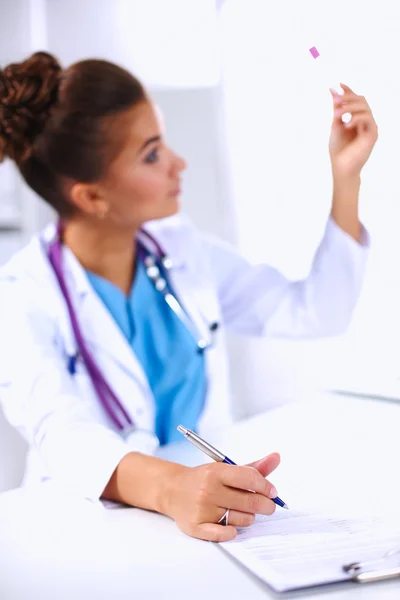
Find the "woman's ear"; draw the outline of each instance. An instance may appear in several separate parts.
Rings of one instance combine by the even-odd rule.
[[[71,201],[79,210],[85,214],[94,216],[104,212],[104,208],[101,207],[104,203],[99,187],[95,184],[79,183],[74,183],[69,191]]]

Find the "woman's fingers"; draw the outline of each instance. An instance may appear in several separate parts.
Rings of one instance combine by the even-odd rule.
[[[219,506],[236,510],[242,512],[252,514],[258,514],[271,515],[275,512],[276,504],[269,498],[261,494],[252,492],[228,488],[224,488],[218,496],[220,499]]]
[[[341,86],[345,93],[355,94],[355,93],[350,87],[343,83],[340,83]]]
[[[237,534],[237,528],[231,525],[226,526],[210,523],[201,523],[203,524],[196,525],[186,531],[184,527],[181,527],[181,530],[191,536],[204,540],[215,542],[222,542],[229,541],[235,538]]]
[[[348,112],[354,113],[359,112],[371,113],[372,114],[367,104],[359,100],[354,100],[342,104],[340,107],[335,108],[335,112],[338,111],[342,111],[343,113]]]
[[[246,513],[230,509],[228,517],[228,525],[222,525],[217,522],[224,516],[226,509],[220,509],[219,514],[217,515],[215,524],[212,522],[208,522],[192,525],[188,527],[184,525],[179,528],[187,534],[200,539],[218,542],[228,541],[234,539],[237,534],[237,527],[248,527],[252,525],[255,519],[255,514]]]
[[[344,84],[341,84],[342,89],[342,93],[340,94],[336,91],[332,89],[330,90],[332,95],[335,102],[340,102],[347,98],[347,99],[352,98],[359,98],[362,96],[357,95],[353,90]]]
[[[351,120],[345,124],[346,129],[351,129],[360,128],[365,131],[375,131],[377,128],[374,119],[367,113],[362,113],[354,115],[353,113]]]
[[[370,140],[376,141],[378,134],[378,129],[374,117],[367,101],[364,96],[357,95],[348,85],[341,84],[344,91],[344,95],[333,94],[334,102],[334,125],[343,125],[346,130],[353,131],[360,133],[367,133]],[[342,120],[343,115],[346,115],[347,118]]]
[[[360,111],[350,109],[346,108],[338,110],[335,110],[334,115],[334,120],[337,122],[343,122],[345,125],[354,119],[357,114],[367,120],[369,119],[372,123],[374,120],[372,114],[367,111],[363,110],[358,110]],[[345,114],[347,116],[342,119]]]
[[[276,491],[273,485],[263,477],[263,476],[256,468],[249,466],[232,466],[222,465],[226,468],[221,469],[220,476],[220,482],[225,486],[240,490],[251,491],[262,495],[268,498],[276,497]]]
[[[228,524],[237,527],[248,527],[253,524],[255,518],[255,514],[247,513],[234,510],[230,510],[228,518]]]
[[[168,514],[174,519],[182,531],[192,536],[213,541],[226,541],[235,537],[236,533],[236,527],[247,527],[253,522],[256,514],[272,515],[277,505],[271,500],[277,496],[277,492],[273,485],[264,478],[263,474],[272,471],[279,464],[280,458],[278,454],[273,454],[249,466],[228,465],[221,463],[211,463],[197,467],[180,469],[173,480],[173,485],[169,493]],[[230,512],[227,526],[217,524],[228,508]]]
[[[228,524],[237,527],[246,527],[251,526],[255,519],[255,514],[243,512],[238,510],[230,509],[228,516]],[[217,522],[224,517],[225,513],[226,513],[226,509],[221,508],[218,517]]]
[[[334,114],[335,120],[341,120],[343,115],[350,115],[350,118],[348,120],[344,120],[345,127],[350,129],[355,126],[356,122],[357,124],[364,123],[368,128],[368,126],[376,128],[376,124],[373,116],[371,111],[367,108],[366,108],[364,103],[358,102],[349,103],[340,108],[335,109]]]
[[[354,124],[356,121],[354,116],[359,115],[366,120],[370,119],[371,125],[374,123],[374,119],[368,103],[364,97],[353,94],[351,96],[347,95],[339,99],[335,98],[334,118],[334,122],[341,123],[344,114],[347,118],[343,119],[346,128],[351,130],[352,126],[350,123]]]
[[[278,467],[280,463],[280,457],[279,453],[275,452],[263,458],[248,465],[258,470],[263,477],[266,477]]]
[[[364,96],[358,95],[353,92],[346,85],[346,88],[351,91],[346,91],[343,95],[333,94],[332,93],[334,104],[335,109],[339,109],[343,108],[349,111],[351,110],[365,110],[369,111],[371,110],[367,101]]]

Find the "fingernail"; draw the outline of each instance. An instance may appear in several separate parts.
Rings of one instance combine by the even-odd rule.
[[[339,86],[341,85],[337,85],[337,86],[330,88],[337,96],[343,96],[344,94],[344,90]]]
[[[273,486],[272,485],[269,493],[269,497],[272,499],[276,498],[278,495],[278,493],[275,487]]]

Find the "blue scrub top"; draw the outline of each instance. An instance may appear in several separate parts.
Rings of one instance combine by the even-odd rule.
[[[163,294],[156,290],[152,282],[147,275],[143,262],[138,259],[133,285],[128,297],[116,286],[107,280],[88,271],[86,272],[92,286],[125,336],[141,364],[146,375],[155,400],[156,413],[155,418],[155,431],[161,445],[183,439],[176,428],[181,423],[186,427],[195,430],[204,404],[206,388],[205,363],[204,354],[198,352],[197,341],[168,305]]]

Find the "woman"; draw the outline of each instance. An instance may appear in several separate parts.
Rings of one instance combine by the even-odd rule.
[[[0,157],[14,160],[28,185],[57,211],[61,219],[58,228],[51,226],[11,259],[0,273],[1,397],[7,418],[26,438],[30,445],[26,480],[55,479],[86,498],[115,500],[170,515],[188,535],[210,540],[226,540],[235,537],[237,526],[249,526],[256,513],[272,514],[277,491],[264,477],[277,467],[280,455],[273,454],[247,467],[212,464],[189,468],[153,457],[156,446],[179,439],[178,423],[205,433],[230,423],[224,328],[255,335],[273,334],[300,337],[342,333],[348,323],[359,292],[366,255],[366,235],[358,219],[359,174],[377,140],[377,129],[367,102],[344,85],[344,96],[333,95],[335,109],[330,145],[334,187],[332,213],[310,274],[306,281],[290,282],[268,265],[252,266],[225,245],[203,238],[188,221],[180,217],[164,220],[177,213],[181,173],[186,164],[164,142],[154,108],[145,90],[131,74],[111,63],[95,60],[82,61],[63,71],[53,56],[42,52],[0,71]],[[349,110],[353,116],[350,125],[343,125],[340,115]],[[224,527],[217,523],[229,508],[229,523]]]

